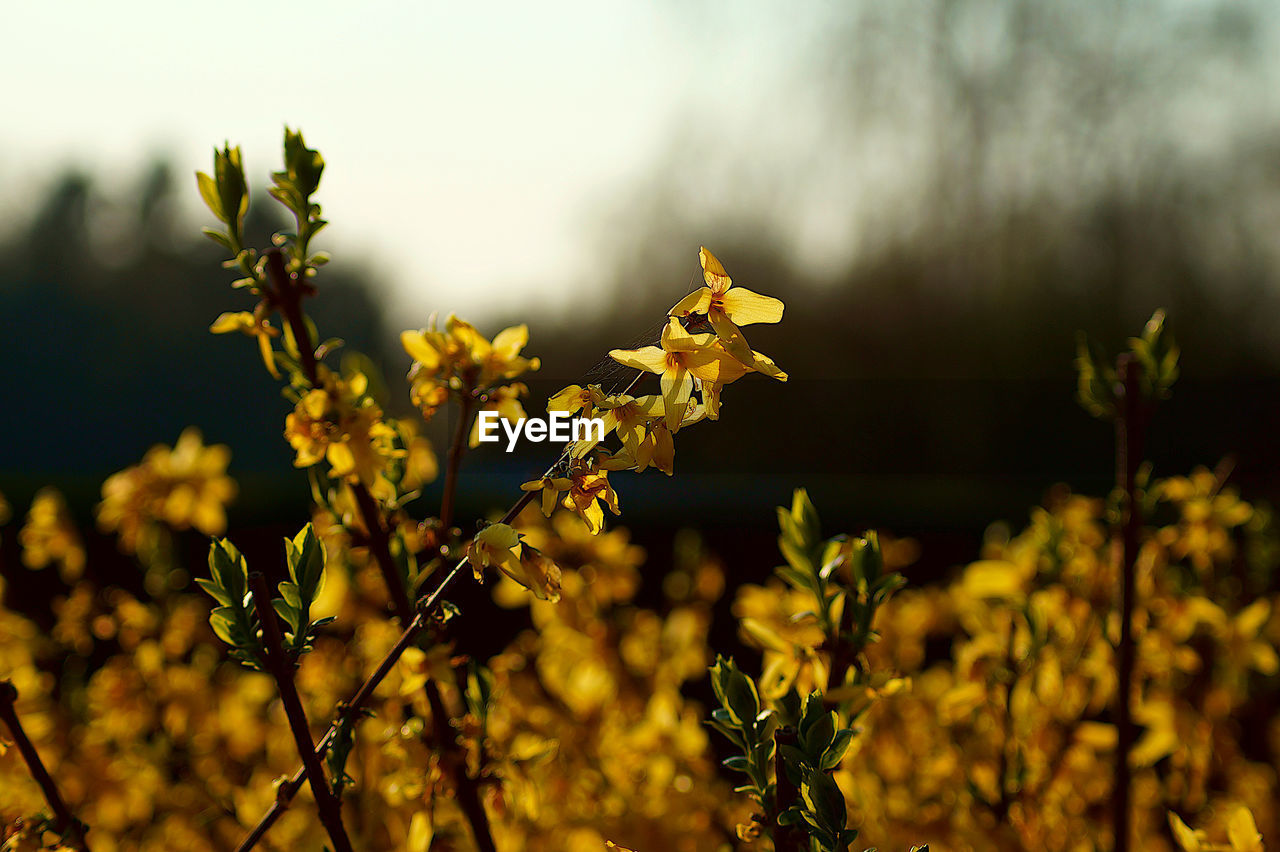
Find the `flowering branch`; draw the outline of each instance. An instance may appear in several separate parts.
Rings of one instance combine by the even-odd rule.
[[[55,816],[55,830],[68,839],[73,847],[84,852],[90,852],[85,837],[88,828],[84,823],[75,818],[61,796],[54,781],[48,772],[34,746],[23,728],[17,715],[15,705],[18,695],[16,687],[7,679],[0,682],[0,718],[9,730],[33,778],[41,789]]]
[[[271,605],[271,595],[264,574],[253,571],[249,576],[249,583],[265,643],[267,668],[277,684],[295,743],[302,759],[306,776],[317,804],[320,819],[335,847],[336,852],[352,852],[352,847],[343,825],[340,803],[329,786],[310,734],[309,725],[293,678],[293,662],[286,655],[276,614]]]

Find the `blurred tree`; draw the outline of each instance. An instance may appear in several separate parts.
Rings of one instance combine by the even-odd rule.
[[[3,358],[13,391],[0,412],[0,445],[15,449],[0,460],[0,475],[40,477],[76,475],[85,478],[82,497],[94,497],[101,477],[132,462],[155,442],[172,443],[186,425],[198,424],[211,440],[230,444],[238,471],[286,471],[290,455],[278,425],[286,404],[263,372],[255,353],[205,332],[212,321],[228,306],[228,282],[235,276],[218,268],[216,247],[199,238],[194,222],[182,215],[174,193],[191,191],[184,181],[176,187],[168,164],[156,161],[135,186],[119,196],[107,196],[85,175],[72,171],[56,179],[27,222],[14,229],[0,249],[0,315],[4,316]],[[387,337],[374,283],[337,265],[321,281],[326,296],[315,304],[319,327],[342,328],[349,345],[380,358]],[[254,204],[247,226],[257,239],[283,225],[267,204]],[[229,404],[231,385],[237,402]]]

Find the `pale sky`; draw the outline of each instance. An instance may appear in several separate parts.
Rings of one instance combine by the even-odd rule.
[[[791,121],[760,127],[759,104],[778,101],[794,51],[815,24],[778,4],[685,4],[628,0],[542,3],[186,2],[9,3],[0,43],[3,119],[0,129],[0,179],[7,211],[66,166],[85,167],[109,189],[134,179],[154,152],[171,156],[182,179],[209,166],[211,148],[226,139],[241,146],[255,188],[279,162],[282,127],[299,127],[328,162],[319,198],[332,224],[320,242],[339,262],[372,259],[381,278],[394,286],[398,307],[420,312],[428,288],[443,309],[482,313],[502,297],[524,302],[559,297],[566,285],[590,279],[599,213],[607,208],[621,228],[615,200],[645,180],[673,138],[685,137],[713,147],[723,133],[726,153],[740,154],[750,133],[767,142]]]

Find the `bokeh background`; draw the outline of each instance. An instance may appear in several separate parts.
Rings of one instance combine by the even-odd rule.
[[[787,302],[783,324],[755,329],[750,339],[792,375],[785,386],[756,376],[731,388],[720,424],[681,432],[674,480],[652,473],[618,482],[625,517],[660,572],[678,526],[699,526],[741,578],[760,579],[775,564],[773,507],[807,485],[832,531],[877,526],[920,539],[923,557],[908,576],[923,581],[975,556],[985,526],[1002,518],[1018,524],[1055,482],[1103,494],[1112,475],[1111,434],[1075,405],[1072,359],[1078,330],[1116,348],[1161,306],[1183,350],[1184,377],[1155,422],[1148,450],[1159,475],[1232,459],[1234,483],[1255,502],[1280,497],[1280,280],[1280,10],[1262,1],[907,0],[824,3],[224,3],[27,4],[7,10],[0,61],[5,119],[0,129],[0,339],[7,390],[0,408],[0,489],[20,512],[40,485],[57,485],[87,529],[103,478],[193,424],[231,449],[240,489],[230,526],[268,551],[306,516],[308,491],[281,433],[287,406],[247,341],[206,332],[219,312],[249,307],[198,228],[207,222],[192,178],[223,140],[241,144],[258,192],[250,215],[259,241],[282,222],[263,191],[285,124],[302,129],[328,162],[319,197],[332,224],[318,243],[334,255],[310,309],[324,336],[338,334],[381,364],[408,411],[397,333],[457,311],[489,333],[525,321],[544,367],[531,386],[531,412],[559,387],[597,374],[606,350],[655,338],[661,316],[694,282],[700,243],[716,252],[737,282]],[[467,458],[462,508],[474,516],[505,505],[548,456],[536,445],[512,456],[491,448]],[[12,535],[3,542],[5,570],[18,564]],[[19,589],[38,597],[47,577]]]

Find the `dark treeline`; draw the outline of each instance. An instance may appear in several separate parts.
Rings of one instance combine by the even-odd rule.
[[[594,247],[602,273],[589,284],[600,310],[573,313],[523,308],[504,319],[531,324],[530,351],[545,362],[532,386],[531,411],[563,385],[592,377],[609,349],[652,342],[664,314],[695,276],[699,241],[714,249],[737,282],[787,302],[782,325],[747,327],[747,337],[792,374],[786,385],[750,376],[727,394],[721,427],[691,429],[677,441],[677,479],[618,477],[627,521],[637,526],[696,523],[734,533],[754,530],[745,548],[771,547],[774,505],[807,484],[835,530],[879,524],[937,540],[936,565],[969,558],[986,523],[1001,518],[1015,522],[1058,481],[1102,495],[1112,478],[1111,435],[1075,405],[1072,360],[1080,330],[1114,349],[1162,307],[1183,350],[1184,377],[1153,425],[1150,452],[1158,476],[1235,458],[1233,480],[1250,499],[1279,499],[1280,351],[1274,207],[1280,198],[1280,125],[1264,97],[1274,25],[1261,4],[1208,4],[1160,16],[1122,8],[1086,15],[1074,4],[938,2],[841,4],[803,61],[823,119],[823,151],[796,150],[792,171],[761,180],[750,142],[731,135],[675,146],[643,186],[620,194]],[[280,432],[286,407],[247,341],[213,337],[206,329],[219,312],[247,308],[212,244],[201,244],[173,199],[195,189],[158,165],[130,197],[105,201],[84,175],[58,179],[0,250],[1,345],[11,390],[0,412],[0,486],[19,508],[37,484],[55,480],[86,514],[102,478],[193,423],[232,449],[244,492],[235,509],[245,520],[295,519],[305,508],[306,488]],[[310,308],[323,334],[338,334],[385,365],[393,386],[407,364],[375,283],[352,276],[350,258],[337,257]],[[819,271],[798,261],[792,222],[804,212],[776,188],[809,180],[849,188],[851,262]],[[467,460],[471,481],[462,509],[478,513],[510,500],[519,481],[539,471],[548,451],[536,445],[512,456],[492,449]],[[871,209],[854,193],[867,170],[898,174],[896,188]],[[740,174],[723,210],[691,202],[721,190],[698,182],[699,174],[732,175]],[[895,159],[870,143],[888,137],[912,141],[912,156]],[[277,224],[255,206],[253,230],[259,245]],[[1203,107],[1204,126],[1187,128],[1184,117]]]

